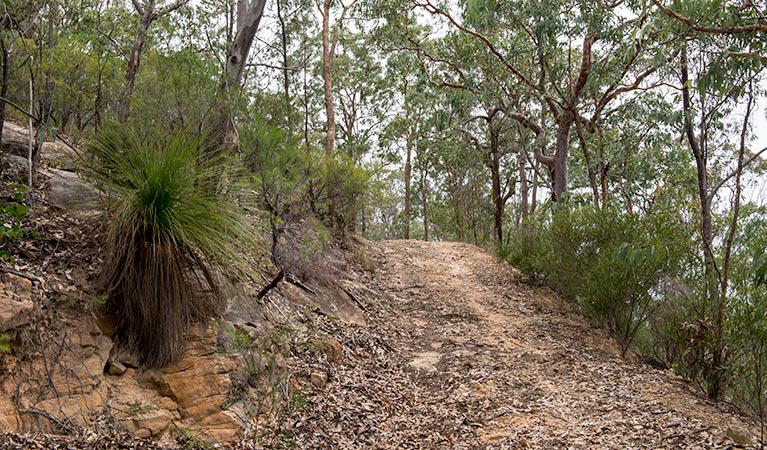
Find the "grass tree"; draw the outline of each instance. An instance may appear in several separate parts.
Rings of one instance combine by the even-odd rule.
[[[144,136],[124,125],[113,125],[105,128],[89,145],[93,161],[91,173],[109,197],[108,236],[100,286],[108,297],[107,308],[117,321],[117,336],[121,344],[148,366],[162,366],[177,358],[184,350],[186,332],[193,321],[209,317],[219,311],[221,304],[216,273],[222,269],[231,274],[244,274],[248,267],[246,256],[251,234],[246,226],[241,211],[232,200],[218,192],[224,162],[223,158],[211,158],[207,148],[209,141],[201,136],[182,131],[165,137]]]

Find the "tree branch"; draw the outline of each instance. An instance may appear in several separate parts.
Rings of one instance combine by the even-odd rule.
[[[156,17],[161,17],[171,13],[185,5],[190,1],[188,0],[177,0],[174,4],[169,5],[157,12]],[[138,0],[133,0],[136,1]]]
[[[450,14],[434,5],[430,0],[413,0],[414,5],[421,7],[429,13],[433,15],[438,15],[445,18],[455,27],[459,30],[476,38],[483,42],[484,44],[503,65],[523,82],[536,91],[540,90],[538,86],[530,81],[522,72],[511,64],[497,48],[489,38],[478,32],[470,29],[462,25],[454,18]]]
[[[728,34],[726,35],[754,32],[758,32],[767,34],[767,25],[758,23],[740,26],[724,27],[715,27],[702,25],[690,18],[684,16],[670,9],[663,6],[659,0],[652,0],[653,3],[666,15],[678,21],[683,23],[696,31],[714,34]]]
[[[132,2],[136,10],[139,14],[141,16],[143,16],[145,12],[143,11],[145,11],[139,0],[132,0]]]
[[[710,190],[709,195],[709,199],[712,200],[717,191],[732,178],[738,175],[738,169],[735,169],[726,176],[721,180]],[[746,168],[748,166],[767,151],[767,146],[749,157],[748,159],[744,160],[740,169]]]

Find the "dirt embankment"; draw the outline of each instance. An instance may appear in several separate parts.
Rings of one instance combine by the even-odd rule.
[[[527,285],[517,271],[482,250],[466,244],[390,241],[361,244],[365,251],[356,252],[344,275],[348,279],[308,286],[298,281],[284,282],[264,299],[264,312],[271,311],[271,331],[280,333],[285,355],[268,364],[286,372],[271,391],[281,406],[263,411],[262,406],[231,417],[243,420],[232,425],[231,448],[374,449],[697,449],[758,448],[759,429],[754,423],[721,405],[713,404],[674,374],[622,360],[612,340],[581,317],[549,289]],[[135,400],[125,405],[150,406],[119,422],[151,424],[189,423],[198,406],[219,416],[233,413],[241,402],[223,401],[218,397],[185,406],[182,386],[210,387],[210,377],[177,376],[180,384],[164,385],[174,403],[162,398],[131,397],[116,388],[127,386],[114,380],[141,381],[153,372],[127,369],[116,376],[107,349],[92,370],[93,393],[106,386],[105,398],[119,396]],[[80,437],[0,435],[0,449],[41,448],[156,448],[157,442],[100,432],[98,427]],[[208,343],[197,357],[198,344],[190,345],[189,367],[201,368],[200,358],[240,360],[220,353],[220,344]],[[257,313],[234,324],[263,335]],[[215,374],[232,386],[242,367],[231,367]],[[105,415],[119,415],[126,408],[111,400],[103,410]],[[246,397],[257,400],[262,391],[245,381]],[[193,426],[208,435],[217,430],[201,419]],[[260,356],[252,373],[262,373],[262,354],[251,352],[249,362]],[[174,434],[148,429],[152,438]],[[77,309],[72,317],[91,317]],[[53,377],[47,385],[64,386]],[[158,381],[173,376],[164,372]]]

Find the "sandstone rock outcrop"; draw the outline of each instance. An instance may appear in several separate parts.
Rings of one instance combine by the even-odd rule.
[[[32,294],[32,283],[27,279],[8,273],[0,273],[0,332],[2,332],[17,328],[29,322],[35,304],[31,301]]]

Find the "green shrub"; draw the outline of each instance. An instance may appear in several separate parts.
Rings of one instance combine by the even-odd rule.
[[[0,202],[0,259],[8,261],[12,261],[13,257],[11,245],[26,238],[39,239],[39,234],[34,230],[23,226],[24,217],[28,214],[28,209],[21,203],[26,187],[18,185],[11,186],[14,190],[12,197],[14,201],[7,202],[5,201]]]
[[[92,141],[88,148],[93,160],[90,174],[108,195],[110,217],[104,265],[102,269],[101,286],[108,297],[106,304],[117,320],[117,334],[128,350],[136,354],[149,366],[161,366],[178,357],[185,347],[184,335],[192,321],[206,318],[217,312],[219,305],[215,269],[226,269],[227,273],[238,275],[248,270],[247,254],[251,235],[236,204],[217,190],[226,166],[222,157],[211,157],[205,138],[185,132],[164,136],[141,135],[127,126],[109,125]]]
[[[10,353],[11,349],[10,344],[10,335],[7,333],[0,333],[0,352]]]
[[[266,209],[281,221],[294,222],[313,216],[334,232],[343,232],[352,227],[362,200],[368,189],[370,175],[367,170],[357,164],[350,158],[339,154],[327,158],[323,149],[316,147],[307,148],[282,129],[267,123],[255,121],[240,131],[241,145],[246,156],[247,165],[258,179]]]
[[[612,209],[603,210],[589,206],[563,205],[550,211],[550,216],[539,217],[521,227],[512,235],[509,261],[531,275],[543,280],[565,297],[577,303],[587,316],[608,330],[617,340],[624,356],[637,335],[666,298],[666,283],[679,271],[689,245],[689,236],[665,215],[638,215]]]

